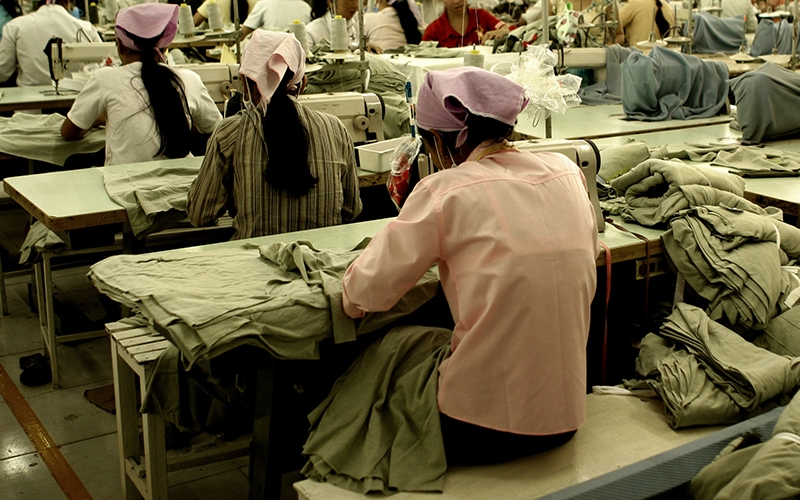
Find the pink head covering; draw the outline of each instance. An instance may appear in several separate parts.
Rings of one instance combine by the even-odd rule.
[[[140,51],[147,47],[138,47],[131,35],[143,39],[152,39],[160,36],[155,46],[159,48],[165,48],[171,43],[177,33],[178,5],[155,3],[145,3],[118,10],[116,17],[116,36],[120,43],[131,50]]]
[[[435,71],[427,73],[419,92],[416,110],[417,125],[421,128],[427,130],[433,129],[445,132],[459,131],[456,143],[457,148],[463,145],[467,138],[466,121],[469,113],[498,120],[509,125],[514,125],[518,114],[524,109],[528,102],[522,86],[500,75],[476,67],[466,66],[442,71]]]
[[[239,70],[239,74],[255,82],[261,95],[261,100],[258,104],[265,115],[269,102],[288,70],[295,76],[288,82],[287,89],[292,90],[303,80],[305,68],[305,53],[301,45],[293,34],[260,30],[254,31],[251,39],[244,50]]]

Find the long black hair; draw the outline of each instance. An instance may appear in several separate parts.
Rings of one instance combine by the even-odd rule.
[[[417,19],[413,12],[412,12],[407,0],[397,0],[391,5],[396,11],[402,28],[404,32],[407,44],[419,44],[422,39],[422,35],[419,28]]]
[[[308,160],[309,140],[308,131],[301,121],[295,104],[287,92],[287,84],[293,77],[293,73],[289,71],[285,75],[269,102],[266,113],[262,120],[263,131],[266,143],[268,160],[263,175],[266,182],[277,189],[287,191],[290,196],[297,197],[304,196],[319,181],[312,175]]]
[[[666,36],[668,31],[670,28],[670,24],[666,19],[662,11],[662,4],[661,0],[655,0],[656,6],[657,7],[655,15],[655,23],[658,29],[661,36],[662,37]]]
[[[22,10],[20,6],[16,0],[0,0],[0,4],[6,11],[10,17],[15,18],[22,15]]]
[[[329,8],[328,0],[313,0],[312,6],[311,17],[313,19],[321,18],[326,14]]]
[[[155,156],[163,155],[169,158],[181,158],[187,156],[191,147],[191,125],[188,117],[189,113],[188,104],[183,83],[179,76],[166,65],[158,64],[161,59],[161,53],[156,44],[162,35],[149,39],[145,39],[126,32],[142,53],[141,60],[142,64],[141,77],[150,102],[160,140],[160,147]]]

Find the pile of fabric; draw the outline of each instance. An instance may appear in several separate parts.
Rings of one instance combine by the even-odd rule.
[[[777,49],[778,54],[792,54],[792,25],[786,20],[782,20],[777,24],[771,19],[762,19],[758,24],[753,42],[750,49],[750,55],[757,57],[758,56],[772,54],[773,49]]]
[[[660,47],[654,47],[648,55],[633,52],[622,65],[622,104],[627,118],[633,120],[656,121],[675,119],[692,119],[713,117],[723,111],[726,105],[728,90],[728,67],[721,61],[703,60]]]
[[[744,30],[746,25],[743,17],[732,17],[722,18],[703,12],[693,14],[694,30],[692,41],[692,52],[699,54],[713,54],[717,53],[734,54],[738,52],[741,46],[745,44]]]
[[[103,149],[105,145],[105,129],[92,129],[78,141],[66,141],[62,139],[60,131],[65,117],[59,114],[39,115],[17,113],[10,118],[0,117],[0,152],[57,165],[62,166],[71,155],[78,154],[94,153]]]
[[[731,85],[737,105],[737,121],[742,131],[742,141],[749,143],[756,143],[766,138],[772,138],[797,133],[800,129],[800,116],[794,111],[800,103],[800,75],[794,72],[770,63],[765,63],[756,70],[745,74],[731,81]]]
[[[632,53],[641,53],[638,49],[631,47],[623,47],[617,44],[604,47],[606,54],[606,75],[605,80],[580,89],[578,94],[584,104],[594,105],[617,104],[622,103],[622,79],[621,64],[626,61]]]

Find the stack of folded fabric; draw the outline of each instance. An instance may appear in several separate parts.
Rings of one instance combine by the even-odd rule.
[[[800,358],[789,358],[775,354],[752,344],[733,331],[710,319],[702,309],[680,302],[660,330],[660,335],[674,341],[677,347],[684,346],[686,350],[676,350],[657,362],[661,380],[652,384],[664,401],[670,425],[676,428],[689,426],[731,423],[779,404],[782,398],[792,394],[800,383]]]
[[[787,303],[790,293],[800,284],[791,270],[781,267],[800,256],[800,230],[771,217],[730,208],[715,206],[699,206],[680,213],[670,221],[670,230],[661,236],[667,254],[676,269],[681,272],[690,286],[708,302],[707,310],[712,319],[724,318],[731,324],[741,324],[751,329],[762,330],[780,310],[791,307],[794,303]]]

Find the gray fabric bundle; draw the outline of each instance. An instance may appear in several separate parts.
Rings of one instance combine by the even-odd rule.
[[[730,206],[738,206],[739,199],[748,204],[741,197],[744,192],[744,180],[737,176],[676,161],[649,159],[636,166],[629,172],[611,181],[611,185],[626,198],[631,216],[642,225],[651,226],[668,221],[677,211],[700,204],[713,204],[724,203]],[[703,191],[702,187],[712,188]]]
[[[791,54],[792,50],[791,47],[792,43],[791,26],[786,20],[782,20],[777,24],[770,19],[762,19],[758,24],[753,42],[750,49],[750,56],[757,56],[772,54],[772,49],[777,48],[777,54]]]
[[[601,178],[605,181],[608,182],[626,173],[636,166],[650,157],[650,152],[646,143],[639,141],[633,141],[623,145],[605,148],[600,151],[601,161],[601,166],[597,174]]]
[[[31,226],[20,248],[19,264],[33,264],[40,254],[46,251],[54,252],[63,249],[67,247],[66,243],[55,233],[49,230],[45,225],[36,220]]]
[[[360,493],[408,491],[443,491],[446,464],[437,403],[438,367],[450,352],[450,330],[416,326],[405,326],[392,329],[382,338],[371,344],[335,384],[329,396],[309,417],[311,424],[310,435],[302,453],[310,458],[302,472],[312,479],[328,482]]]
[[[660,334],[686,346],[690,354],[694,355],[713,384],[727,395],[743,410],[752,411],[773,398],[794,392],[800,381],[800,358],[788,358],[771,353],[748,342],[734,332],[709,318],[702,309],[683,303],[678,303],[673,313],[669,316],[661,327]]]
[[[147,170],[134,169],[129,171],[113,170],[104,170],[103,175],[105,187],[109,197],[125,209],[134,235],[141,237],[170,226],[184,217],[187,204],[187,194],[192,183],[199,173],[200,164],[194,161],[188,161],[185,165]]]
[[[617,104],[622,103],[622,78],[621,65],[633,52],[642,53],[638,49],[631,47],[623,47],[617,44],[604,47],[606,54],[606,80],[589,86],[579,89],[578,94],[584,104],[594,105]]]
[[[726,318],[730,324],[742,324],[752,329],[763,330],[772,318],[778,313],[781,301],[796,285],[790,276],[790,271],[780,268],[788,262],[788,257],[796,258],[800,249],[800,230],[773,218],[736,209],[714,206],[700,206],[682,212],[671,221],[669,230],[662,235],[662,243],[673,264],[697,293],[709,302],[707,309],[712,319]]]
[[[694,29],[692,45],[692,52],[699,54],[712,54],[719,53],[734,54],[738,52],[744,41],[745,22],[743,16],[720,18],[704,12],[693,14]]]
[[[800,357],[800,307],[793,307],[772,319],[761,335],[752,340],[754,344],[776,354],[793,357]]]
[[[800,171],[800,156],[796,153],[785,152],[772,149],[766,149],[747,147],[741,147],[732,152],[728,151],[720,151],[711,163],[712,165],[728,167],[742,172],[753,171],[792,172]]]
[[[265,349],[278,359],[318,359],[318,341],[331,336],[338,342],[352,340],[355,335],[374,331],[413,311],[433,297],[438,285],[438,274],[431,269],[390,311],[369,314],[356,322],[346,317],[341,309],[341,279],[348,266],[366,246],[366,239],[353,249],[318,251],[308,242],[277,243],[257,248],[247,245],[196,252],[165,253],[155,257],[147,255],[123,255],[110,257],[91,267],[89,277],[100,292],[127,306],[141,311],[146,318],[162,328],[166,337],[182,351],[188,366],[200,359],[209,359],[239,345],[252,345]]]
[[[700,500],[743,500],[747,499],[774,500],[795,498],[800,495],[800,425],[800,395],[795,395],[779,418],[773,430],[772,438],[766,442],[721,455],[703,469],[692,481],[689,488],[694,498]]]
[[[627,118],[635,120],[657,121],[673,119],[691,119],[712,117],[720,113],[726,105],[728,90],[728,68],[723,62],[704,60],[660,47],[654,47],[648,55],[633,52],[622,65],[622,104]]]
[[[59,114],[37,115],[22,113],[17,113],[10,118],[0,117],[0,152],[12,155],[63,166],[68,157],[74,154],[85,153],[94,153],[101,150],[105,145],[105,129],[92,129],[80,139],[75,141],[66,141],[62,139],[60,131],[65,117]]]
[[[800,132],[800,113],[795,112],[800,106],[800,75],[770,63],[766,63],[754,71],[750,72],[730,81],[737,105],[737,120],[742,129],[742,141],[755,144],[766,138],[772,138]]]

